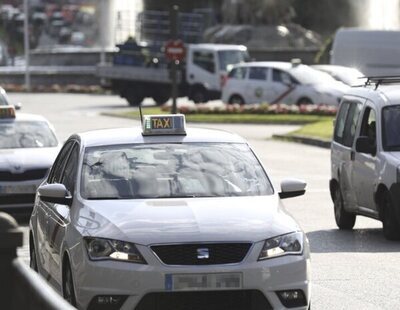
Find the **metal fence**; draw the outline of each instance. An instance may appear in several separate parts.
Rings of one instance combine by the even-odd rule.
[[[23,244],[23,232],[19,230],[15,219],[6,213],[0,212],[0,309],[15,310],[23,309],[24,310],[71,310],[76,309],[71,306],[60,296],[35,272],[18,259],[15,250]]]

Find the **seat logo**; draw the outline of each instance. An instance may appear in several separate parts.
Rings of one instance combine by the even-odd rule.
[[[199,260],[208,259],[209,259],[209,249],[207,248],[198,248],[197,251],[197,257]]]

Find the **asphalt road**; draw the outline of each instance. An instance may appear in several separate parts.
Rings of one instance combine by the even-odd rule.
[[[247,138],[267,168],[269,175],[278,190],[281,180],[290,177],[302,178],[307,181],[307,193],[301,197],[284,200],[284,204],[289,212],[295,217],[307,234],[311,245],[312,257],[312,301],[313,309],[399,309],[398,294],[400,290],[400,243],[386,241],[383,237],[380,222],[361,217],[357,218],[355,230],[346,232],[340,231],[336,228],[333,216],[333,208],[329,194],[328,185],[330,174],[330,151],[311,146],[270,140],[272,134],[286,133],[294,128],[290,126],[243,125],[202,125],[234,131]],[[100,112],[128,108],[124,100],[114,96],[57,94],[9,94],[13,102],[22,102],[24,112],[31,112],[43,114],[53,123],[60,139],[64,140],[72,133],[91,129],[111,127],[126,127],[139,125],[138,121],[101,116]],[[26,241],[24,248],[19,250],[19,256],[27,262],[29,261],[29,252]],[[26,234],[27,230],[26,224],[23,229]]]

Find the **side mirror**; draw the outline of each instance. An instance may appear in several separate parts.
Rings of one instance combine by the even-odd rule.
[[[357,138],[356,143],[356,151],[360,153],[364,153],[374,155],[376,154],[376,146],[374,142],[370,137],[365,136],[361,136]]]
[[[40,199],[46,202],[61,204],[70,206],[72,202],[72,198],[69,192],[63,184],[60,184],[56,183],[54,184],[49,184],[43,185],[38,188],[38,193],[40,197]]]
[[[14,106],[16,110],[20,110],[22,108],[22,104],[19,102],[14,105]]]
[[[294,197],[303,195],[305,192],[306,182],[296,179],[286,179],[288,180],[283,180],[281,183],[281,191],[278,196],[282,199]]]

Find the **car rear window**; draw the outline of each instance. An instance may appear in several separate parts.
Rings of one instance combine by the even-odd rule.
[[[185,143],[183,144],[149,144],[96,147],[88,148],[85,152],[82,170],[81,183],[81,196],[86,199],[123,199],[156,198],[249,196],[269,195],[273,193],[273,188],[264,170],[247,144],[215,143]]]

